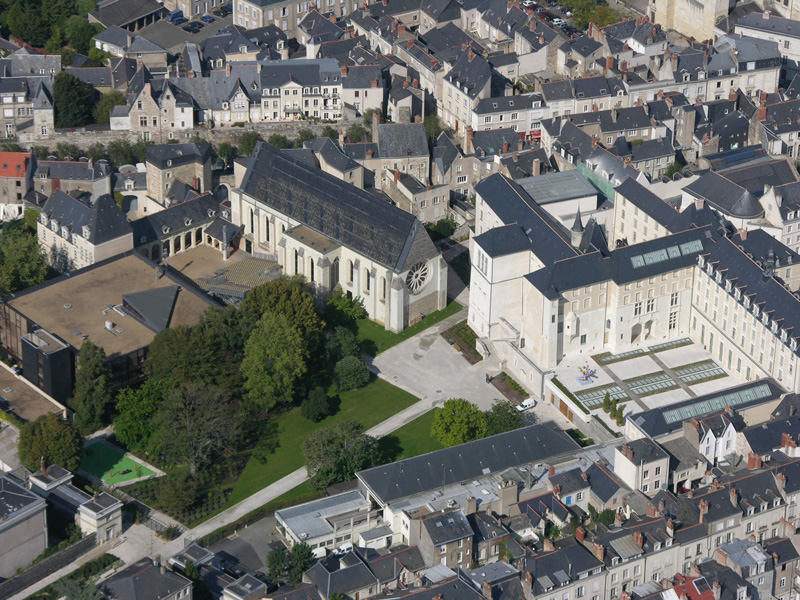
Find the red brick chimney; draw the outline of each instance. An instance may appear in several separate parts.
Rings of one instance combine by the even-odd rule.
[[[738,96],[738,95],[737,91],[733,88],[731,88],[729,92],[729,100],[733,101],[737,100]]]
[[[370,159],[373,158],[373,150],[370,148],[366,150],[366,158]]]
[[[378,86],[378,80],[375,78],[374,77],[371,81],[371,87],[373,88],[377,88]]]
[[[394,175],[394,183],[396,186],[400,178],[400,171],[396,169],[395,168]]]
[[[343,77],[347,77],[348,73],[348,67],[346,66],[342,66],[341,69],[341,76]]]
[[[623,452],[628,460],[633,460],[633,451],[628,444],[623,444],[622,449]]]
[[[593,545],[593,552],[594,556],[599,560],[597,561],[603,562],[604,560],[605,549],[603,545],[595,542]]]
[[[760,469],[762,465],[762,461],[760,455],[754,452],[750,452],[748,458],[748,470],[755,470]]]
[[[781,440],[781,447],[784,448],[788,447],[789,448],[796,448],[797,446],[795,442],[792,438],[790,434],[783,432]]]
[[[759,106],[758,119],[759,121],[763,121],[766,120],[767,116],[767,107],[765,103],[763,103]]]
[[[466,127],[465,146],[465,154],[472,154],[473,150],[473,137],[474,133],[473,129],[469,126]]]
[[[613,56],[608,56],[606,59],[606,63],[604,73],[607,74],[609,69],[613,69],[614,60]]]
[[[553,477],[556,473],[556,470],[554,466],[550,466],[548,470],[548,475],[549,477]]]
[[[503,142],[503,146],[502,151],[503,154],[507,154],[509,151],[509,143],[507,142]]]
[[[406,32],[406,26],[402,24],[401,23],[398,27],[398,35],[404,35]]]
[[[634,533],[634,541],[641,549],[643,546],[643,534],[639,531],[638,531]]]
[[[579,526],[576,530],[575,535],[576,539],[580,542],[584,542],[586,534],[586,530],[581,526]]]
[[[472,62],[475,56],[475,54],[472,49],[473,48],[469,48],[468,51],[468,62]]]
[[[650,517],[656,517],[658,513],[657,512],[656,508],[651,502],[647,502],[647,516]]]

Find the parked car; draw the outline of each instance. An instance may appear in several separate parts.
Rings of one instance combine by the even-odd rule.
[[[211,23],[215,22],[215,18],[209,15],[204,15],[200,17],[200,20],[206,23]]]
[[[178,17],[180,18],[176,18],[171,21],[173,25],[178,26],[188,22],[188,19],[184,17]]]
[[[190,25],[195,28],[196,31],[198,31],[203,28],[204,28],[205,24],[199,21],[194,21],[189,24]]]
[[[181,28],[181,29],[192,34],[197,33],[198,30],[197,30],[190,25],[186,25]]]
[[[516,407],[516,411],[523,412],[536,406],[536,401],[532,398],[527,398],[518,405]]]
[[[213,11],[212,10],[212,14],[216,16],[216,17],[223,18],[228,15],[224,9],[220,8]]]

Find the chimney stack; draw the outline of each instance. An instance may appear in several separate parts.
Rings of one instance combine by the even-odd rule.
[[[576,530],[575,535],[576,539],[580,542],[584,542],[586,534],[586,530],[581,526],[579,526]]]
[[[465,151],[464,153],[468,155],[473,153],[473,137],[474,133],[473,129],[469,126],[466,127],[465,144]]]
[[[555,476],[556,472],[556,470],[554,466],[550,466],[548,470],[548,477],[552,477]]]
[[[394,175],[394,184],[397,185],[399,181],[400,177],[400,171],[396,169],[395,168]]]
[[[674,533],[674,523],[672,519],[671,518],[667,520],[666,528],[666,532],[669,537],[673,537]]]
[[[738,504],[738,495],[737,490],[733,487],[731,487],[729,492],[730,500],[733,506],[736,507]]]
[[[492,589],[490,584],[486,581],[484,581],[482,585],[481,594],[488,600],[492,600]]]
[[[792,438],[790,434],[783,432],[781,439],[781,448],[796,448],[797,446],[795,442]]]
[[[643,547],[643,535],[640,531],[636,531],[634,534],[634,540],[640,549],[641,548]]]
[[[705,516],[709,509],[709,505],[708,500],[702,499],[699,504],[700,513],[699,517],[699,521],[701,524],[704,523]]]
[[[652,503],[648,501],[647,506],[647,516],[652,518],[657,516],[657,512],[655,507]]]
[[[599,562],[604,562],[605,549],[603,545],[595,542],[593,545],[593,553]]]
[[[615,512],[615,518],[614,525],[617,527],[622,527],[624,520],[623,514],[619,512]]]
[[[503,142],[503,146],[502,151],[503,154],[507,154],[509,151],[509,143],[507,142]]]
[[[762,465],[761,456],[754,452],[750,452],[748,458],[748,470],[756,470],[761,468]]]

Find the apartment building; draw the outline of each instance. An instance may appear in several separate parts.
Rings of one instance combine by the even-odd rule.
[[[472,124],[472,113],[480,100],[491,97],[491,68],[487,60],[482,56],[476,54],[471,47],[460,52],[451,69],[443,79],[441,100],[439,104],[439,116],[460,136],[465,136],[466,128]]]
[[[146,161],[148,196],[165,206],[169,206],[168,194],[176,181],[180,181],[188,185],[198,193],[210,192],[211,186],[211,161],[212,149],[210,144],[190,144],[174,144],[151,146],[147,149]]]

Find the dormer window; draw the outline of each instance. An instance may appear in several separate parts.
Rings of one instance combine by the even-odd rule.
[[[741,300],[741,290],[738,288],[737,287],[734,293],[736,301],[737,300]]]
[[[719,284],[721,284],[722,280],[722,276],[720,272],[718,271],[715,276],[715,281]]]
[[[797,349],[797,343],[796,338],[792,338],[792,339],[790,342],[790,348],[792,351],[796,351]]]
[[[216,215],[216,211],[213,209],[209,208],[207,212],[208,216],[209,217],[213,217]]]
[[[747,515],[750,516],[752,516],[754,513],[754,507],[750,506],[747,511]]]
[[[760,310],[758,306],[757,305],[753,307],[753,313],[756,318],[758,318],[760,315]]]
[[[184,226],[188,227],[191,226],[192,222],[192,219],[188,217],[185,217],[184,220]]]
[[[255,81],[251,84],[251,88],[254,92],[255,91],[258,89],[258,86]]]
[[[242,55],[243,54],[247,52],[247,47],[244,45],[243,45],[239,47],[239,50]]]
[[[668,538],[665,542],[665,546],[667,547],[671,547],[672,543],[672,539],[670,538]]]
[[[767,510],[767,503],[762,501],[760,509],[762,512]]]
[[[167,166],[170,167],[172,166],[172,161],[171,159],[167,161]]]
[[[781,329],[780,336],[781,341],[784,343],[786,343],[788,338],[788,335],[786,330],[785,329]]]
[[[730,293],[732,289],[732,284],[730,280],[726,280],[725,285],[726,292]]]
[[[788,219],[794,219],[795,217],[795,211],[790,211],[788,214]]]
[[[660,542],[656,542],[654,545],[653,550],[656,551],[660,550],[661,548],[661,544]]]
[[[61,236],[67,239],[69,238],[69,236],[70,230],[68,226],[63,226],[61,229]]]
[[[780,504],[780,498],[775,498],[773,501],[773,507],[778,507]]]
[[[134,188],[134,181],[129,179],[125,181],[125,189],[128,190],[133,190]]]
[[[747,296],[745,296],[744,300],[744,304],[745,308],[750,308],[750,298]]]
[[[772,321],[771,326],[771,330],[773,334],[777,334],[778,330],[777,322],[776,321]]]
[[[229,103],[227,102],[223,102],[222,105],[223,110],[227,110],[229,106]]]
[[[41,213],[40,216],[40,223],[47,227],[48,224],[48,217],[45,213]]]
[[[163,225],[161,229],[163,234],[168,234],[170,230],[169,226],[165,225]]]
[[[91,230],[89,225],[85,225],[83,226],[82,227],[82,236],[86,239],[90,238]]]

